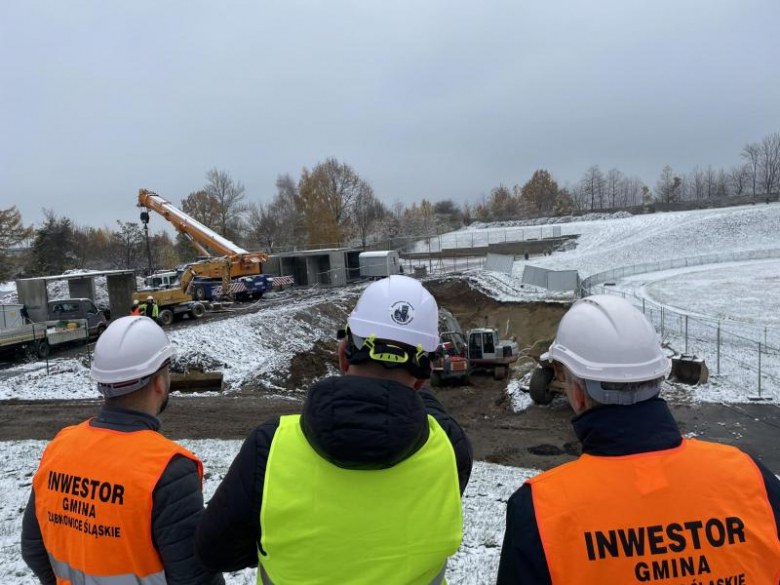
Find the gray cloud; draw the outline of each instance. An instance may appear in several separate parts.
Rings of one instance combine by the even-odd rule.
[[[0,205],[18,204],[27,221],[38,220],[43,206],[94,225],[135,218],[134,194],[142,186],[177,200],[203,185],[205,171],[216,165],[246,184],[249,198],[263,202],[273,196],[275,177],[332,156],[351,163],[387,202],[448,198],[474,200],[498,183],[525,182],[535,168],[546,167],[563,183],[576,181],[591,163],[637,175],[652,185],[665,163],[685,172],[695,165],[729,166],[738,162],[741,146],[780,128],[780,79],[778,75],[780,3],[775,0],[574,0],[461,2],[457,1],[279,0],[263,2],[50,2],[0,3]]]

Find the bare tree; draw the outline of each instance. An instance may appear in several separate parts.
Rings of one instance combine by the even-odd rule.
[[[598,165],[594,165],[587,170],[580,183],[584,197],[590,201],[590,210],[595,211],[597,203],[599,209],[603,208],[605,192],[605,181],[604,176]]]
[[[758,171],[761,158],[761,145],[757,143],[752,143],[744,146],[741,156],[746,159],[750,170],[752,185],[752,195],[755,200],[757,194],[756,190],[758,179]]]
[[[768,203],[769,198],[776,188],[780,189],[780,154],[780,133],[776,132],[764,138],[761,143],[760,148],[760,167],[761,185],[764,191]]]
[[[353,223],[360,238],[362,247],[365,248],[368,242],[369,236],[374,230],[375,226],[383,219],[387,212],[383,204],[375,196],[372,188],[367,183],[363,183],[354,205],[353,218]]]
[[[642,181],[636,177],[626,178],[626,180],[624,185],[625,193],[626,206],[639,206],[643,205],[643,194],[646,187]]]
[[[748,187],[751,179],[751,170],[749,164],[735,165],[729,173],[728,179],[730,184],[730,189],[734,196],[742,196]]]
[[[705,184],[705,190],[707,199],[711,199],[715,195],[716,189],[716,174],[712,166],[708,166],[704,176]]]
[[[704,173],[700,167],[696,166],[691,173],[689,181],[691,196],[691,198],[700,201],[706,197],[706,178]]]
[[[607,195],[610,201],[610,208],[615,210],[621,198],[621,194],[624,184],[625,178],[622,172],[615,168],[613,168],[608,171],[606,178],[606,185]]]
[[[663,169],[660,177],[656,185],[655,192],[657,200],[666,203],[676,201],[679,194],[679,190],[682,183],[680,177],[674,175],[672,168],[668,165]]]
[[[722,168],[717,171],[715,182],[715,195],[717,198],[724,199],[728,197],[730,193],[729,188],[729,178],[726,172]]]
[[[140,253],[144,238],[142,229],[137,223],[131,222],[124,222],[117,220],[119,229],[111,232],[111,258],[113,266],[118,269],[131,269],[144,264],[140,261],[145,256]]]
[[[243,202],[245,197],[245,187],[239,182],[234,181],[228,172],[214,168],[206,173],[207,183],[203,190],[217,200],[219,204],[216,230],[223,236],[227,238],[236,238],[240,233],[243,213],[247,210]]]

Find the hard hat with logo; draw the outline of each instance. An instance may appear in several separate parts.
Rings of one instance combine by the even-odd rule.
[[[433,296],[415,279],[399,275],[393,275],[371,284],[363,293],[348,320],[349,327],[352,333],[362,338],[373,336],[378,339],[393,341],[414,347],[421,346],[425,352],[435,351],[439,343],[438,320],[438,306]]]
[[[646,399],[657,393],[657,386],[654,392],[648,391],[634,396],[616,396],[602,388],[600,382],[631,384],[656,380],[667,376],[671,368],[671,362],[663,353],[657,333],[642,313],[624,299],[609,295],[595,295],[577,301],[561,320],[556,336],[548,352],[541,356],[542,360],[556,361],[562,364],[575,375],[588,383],[588,394],[605,403],[629,404]]]
[[[126,316],[113,321],[99,338],[95,346],[91,373],[92,377],[98,384],[99,391],[106,397],[115,397],[131,393],[145,386],[153,375],[169,362],[173,355],[173,348],[164,331],[151,318],[140,316]]]

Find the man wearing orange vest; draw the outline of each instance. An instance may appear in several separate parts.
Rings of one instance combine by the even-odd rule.
[[[443,583],[448,558],[456,552],[462,539],[462,494],[470,475],[473,455],[466,435],[429,390],[422,388],[430,374],[429,353],[439,345],[437,301],[418,281],[404,276],[390,276],[367,287],[350,316],[339,347],[340,370],[346,375],[321,379],[310,389],[301,416],[284,416],[261,425],[249,436],[208,506],[196,536],[197,554],[208,568],[229,571],[258,566],[257,582],[266,585],[427,585]]]
[[[572,422],[584,452],[579,459],[532,478],[510,498],[498,577],[499,585],[667,584],[780,584],[780,482],[764,465],[734,447],[683,438],[659,390],[671,366],[663,353],[656,332],[643,315],[622,298],[598,295],[579,300],[563,318],[548,353],[541,358],[552,361],[559,379],[566,382],[566,395],[576,414]]]
[[[170,382],[169,365],[174,351],[162,329],[147,317],[127,316],[114,321],[97,341],[91,373],[106,402],[97,417],[60,431],[47,447],[37,471],[23,521],[22,557],[43,584],[118,584],[169,585],[177,583],[223,585],[223,576],[206,571],[194,556],[193,534],[203,512],[202,465],[195,455],[159,434],[159,416],[168,402]]]

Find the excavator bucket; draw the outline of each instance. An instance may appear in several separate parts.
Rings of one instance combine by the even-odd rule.
[[[709,371],[704,360],[695,356],[682,354],[684,355],[675,355],[672,359],[672,368],[670,378],[673,381],[689,385],[698,385],[708,382]]]

